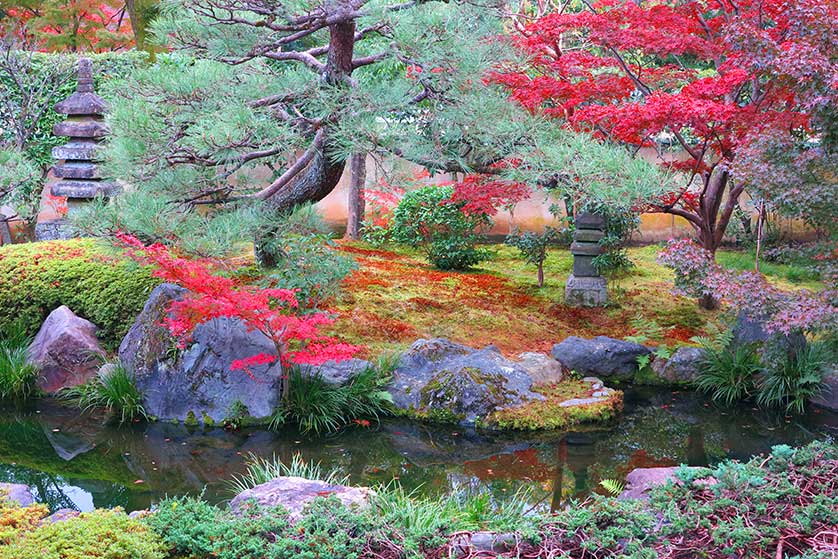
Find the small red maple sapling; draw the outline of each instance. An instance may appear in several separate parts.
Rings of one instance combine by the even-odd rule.
[[[164,324],[182,348],[188,344],[196,327],[215,319],[225,317],[240,320],[249,331],[259,331],[274,343],[275,354],[262,353],[232,362],[231,369],[243,371],[252,377],[252,366],[268,365],[279,361],[284,368],[294,365],[318,365],[331,360],[338,361],[352,357],[359,348],[322,333],[320,329],[333,323],[334,318],[324,312],[302,313],[296,297],[296,290],[280,288],[265,289],[239,284],[232,279],[214,274],[206,261],[184,259],[173,255],[168,248],[160,244],[146,246],[135,237],[118,231],[116,238],[135,261],[155,267],[154,276],[187,289],[190,293],[185,297],[170,303]],[[288,382],[285,374],[283,385],[283,398],[288,396]]]

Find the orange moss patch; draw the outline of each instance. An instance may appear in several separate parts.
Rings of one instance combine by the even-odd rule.
[[[362,243],[340,241],[338,249],[355,257],[360,267],[345,280],[342,292],[327,306],[340,313],[332,332],[348,342],[361,345],[372,355],[402,350],[415,339],[442,337],[476,348],[493,344],[509,357],[525,351],[549,352],[553,345],[572,335],[589,338],[599,335],[621,338],[630,334],[629,322],[638,315],[651,319],[675,305],[689,303],[671,296],[669,279],[638,275],[637,279],[622,280],[624,290],[614,305],[607,308],[574,308],[563,305],[563,287],[570,269],[571,258],[567,250],[553,249],[546,269],[548,286],[539,290],[535,284],[535,269],[523,262],[515,251],[501,246],[491,247],[499,256],[477,270],[468,272],[439,271],[429,266],[418,252],[401,249],[394,251],[374,249]],[[673,328],[674,335],[679,339],[687,333]],[[625,285],[632,280],[637,285]]]

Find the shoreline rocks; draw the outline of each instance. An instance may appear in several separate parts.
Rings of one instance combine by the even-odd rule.
[[[638,357],[651,354],[651,350],[643,345],[601,336],[590,339],[586,339],[572,336],[553,346],[552,355],[566,370],[573,371],[581,375],[598,377],[608,380],[623,381],[631,381],[638,370]]]
[[[63,388],[77,386],[86,382],[96,376],[99,367],[106,354],[96,336],[98,329],[93,323],[76,315],[66,306],[60,306],[49,314],[28,349],[29,361],[39,368],[38,388],[48,394],[54,394]]]

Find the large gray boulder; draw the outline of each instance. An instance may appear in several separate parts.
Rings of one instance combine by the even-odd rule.
[[[518,365],[528,373],[532,380],[534,385],[547,385],[561,382],[563,378],[563,373],[561,365],[557,360],[550,356],[542,353],[526,352],[518,355]]]
[[[331,360],[319,365],[305,365],[301,366],[301,372],[305,375],[312,377],[317,376],[321,377],[326,383],[337,386],[343,386],[349,383],[350,378],[373,366],[371,362],[360,359],[351,358],[340,361]]]
[[[0,483],[0,501],[9,501],[23,507],[31,505],[35,503],[35,500],[28,486],[22,484]]]
[[[268,418],[279,404],[282,372],[279,364],[252,366],[250,373],[230,370],[233,361],[259,354],[276,352],[273,343],[261,333],[249,330],[237,319],[219,318],[197,327],[192,336],[193,343],[186,350],[178,351],[174,341],[161,323],[169,302],[186,294],[183,289],[171,285],[161,285],[154,290],[144,309],[120,346],[120,358],[125,366],[133,372],[137,387],[143,395],[143,403],[147,413],[161,420],[219,422],[230,416],[230,411],[243,404],[253,418]]]
[[[289,514],[289,519],[293,522],[300,518],[309,504],[317,498],[329,497],[334,496],[346,506],[361,508],[366,506],[372,492],[369,488],[330,484],[322,481],[312,480],[296,477],[279,477],[239,493],[230,503],[231,509],[236,512],[242,511],[254,503],[262,508],[274,508],[280,506],[288,510]]]
[[[697,378],[700,372],[699,365],[706,355],[704,348],[683,346],[678,348],[669,359],[656,359],[652,362],[651,367],[657,378],[668,384],[678,384],[683,385],[693,383]]]
[[[552,356],[560,362],[565,369],[587,376],[595,376],[608,380],[627,381],[633,378],[638,369],[638,357],[652,353],[650,349],[644,346],[634,343],[601,336],[591,339],[587,339],[571,336],[553,347]]]
[[[498,410],[518,406],[532,400],[544,400],[543,396],[531,391],[532,380],[525,370],[516,363],[506,359],[493,347],[477,350],[443,339],[423,340],[416,341],[401,358],[388,388],[396,406],[419,418],[470,425]]]
[[[765,320],[747,316],[744,312],[740,312],[737,317],[733,330],[733,343],[737,345],[748,344],[754,344],[761,349],[765,348],[767,342],[771,342],[777,345],[781,349],[787,351],[798,351],[804,348],[807,344],[805,336],[798,331],[788,335],[771,333],[766,329]]]
[[[97,328],[94,324],[76,315],[66,306],[61,306],[49,314],[28,349],[29,360],[40,369],[37,386],[45,393],[54,393],[63,388],[83,384],[95,376],[105,354],[96,336]]]
[[[838,366],[833,364],[829,370],[824,375],[823,381],[824,383],[824,390],[817,396],[811,400],[814,405],[834,411],[838,412]]]

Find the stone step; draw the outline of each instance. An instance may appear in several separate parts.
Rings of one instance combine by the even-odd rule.
[[[119,191],[119,187],[116,183],[104,181],[63,180],[52,185],[51,192],[53,196],[82,199],[92,199],[99,195],[107,197],[111,196]]]
[[[60,160],[93,161],[98,159],[98,153],[101,148],[96,142],[88,140],[71,140],[62,146],[58,146],[52,149],[52,155],[53,159]]]
[[[108,132],[108,128],[103,121],[95,120],[70,120],[56,123],[53,128],[53,134],[57,136],[62,136],[74,138],[102,138],[106,136]]]
[[[54,177],[66,179],[97,179],[101,178],[99,166],[94,163],[88,162],[66,162],[54,165],[52,170]]]

